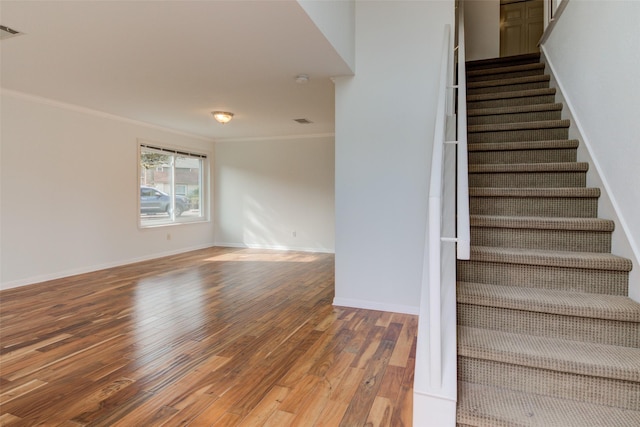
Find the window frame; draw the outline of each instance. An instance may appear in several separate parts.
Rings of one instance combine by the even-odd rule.
[[[199,224],[205,222],[210,222],[210,201],[208,195],[210,171],[210,161],[211,153],[203,151],[174,146],[168,144],[153,142],[142,140],[138,140],[137,149],[137,186],[136,190],[137,222],[139,229],[145,229],[192,224]],[[172,207],[168,218],[162,218],[152,223],[146,222],[142,216],[141,189],[143,185],[143,170],[141,163],[143,152],[153,152],[172,156],[170,165],[162,167],[165,169],[170,168],[169,172],[171,177],[169,185],[171,189],[170,200]],[[198,208],[200,211],[200,215],[195,217],[178,217],[174,216],[175,192],[176,185],[175,181],[176,159],[178,156],[196,159],[199,161],[199,167]],[[161,189],[156,190],[164,193]]]

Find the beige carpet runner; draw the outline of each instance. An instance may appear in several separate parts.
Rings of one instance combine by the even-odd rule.
[[[578,141],[568,139],[569,121],[561,118],[563,105],[558,103],[538,54],[467,63],[469,170],[472,249],[471,260],[458,262],[458,426],[494,426],[597,427],[640,426],[640,305],[627,297],[631,261],[611,254],[612,221],[597,218],[599,188],[586,188],[587,163],[576,162]]]

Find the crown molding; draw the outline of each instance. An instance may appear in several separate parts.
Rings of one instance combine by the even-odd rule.
[[[191,138],[197,139],[208,142],[214,142],[214,139],[199,135],[181,131],[170,128],[149,123],[127,118],[120,116],[80,106],[22,92],[3,88],[0,88],[0,94],[3,96],[8,96],[58,108],[81,113],[93,116],[149,128]]]

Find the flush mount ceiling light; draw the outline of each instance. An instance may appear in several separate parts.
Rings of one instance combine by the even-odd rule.
[[[6,26],[2,25],[0,25],[0,40],[4,40],[4,39],[20,35],[23,34],[18,31]]]
[[[213,111],[212,114],[213,116],[219,123],[224,124],[228,123],[233,117],[234,115],[233,113],[221,111]]]
[[[295,81],[298,84],[304,84],[308,83],[309,79],[309,76],[306,74],[300,74],[296,76]]]

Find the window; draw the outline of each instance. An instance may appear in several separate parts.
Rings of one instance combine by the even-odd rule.
[[[207,220],[205,193],[204,185],[207,168],[207,155],[187,152],[162,147],[140,144],[139,149],[139,223],[141,227],[151,227],[179,223],[183,223]]]

